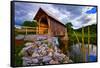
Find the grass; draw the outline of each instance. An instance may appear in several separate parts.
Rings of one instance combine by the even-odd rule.
[[[15,44],[15,65],[18,66],[22,66],[22,61],[21,56],[18,55],[20,51],[21,51],[24,46],[24,41],[23,43],[19,45],[17,44]]]

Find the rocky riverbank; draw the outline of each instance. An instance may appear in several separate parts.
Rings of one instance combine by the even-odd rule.
[[[23,66],[37,65],[41,65],[56,64],[71,63],[72,63],[72,60],[68,59],[70,58],[64,54],[63,53],[57,46],[59,45],[57,44],[56,43],[54,39],[54,37],[44,36],[34,36],[34,38],[29,36],[28,36],[23,40],[26,40],[30,41],[30,40],[33,42],[26,42],[24,46],[26,46],[20,51],[19,56],[21,56],[23,61]]]

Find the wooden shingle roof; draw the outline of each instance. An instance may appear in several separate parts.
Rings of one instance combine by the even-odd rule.
[[[50,17],[57,21],[58,22],[65,27],[66,27],[60,20],[49,11],[44,9],[40,7],[38,11],[37,12],[37,13],[41,10],[45,13]],[[37,14],[36,14],[34,18],[35,18]]]

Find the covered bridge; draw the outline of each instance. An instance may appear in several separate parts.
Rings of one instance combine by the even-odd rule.
[[[57,20],[57,17],[53,15],[52,15],[48,12],[45,10],[41,8],[40,7],[34,18],[35,21],[36,19],[38,26],[38,34],[45,34],[47,32],[49,35],[54,36],[65,36],[65,32],[67,32],[66,26],[63,24],[62,24],[61,20],[60,22],[58,18]]]
[[[49,14],[51,13],[47,11],[42,8],[39,8],[39,9],[36,14],[34,18],[35,21],[36,19],[38,26],[38,32],[37,30],[38,34],[47,34],[54,37],[60,37],[61,41],[62,39],[63,45],[62,43],[63,47],[60,48],[65,48],[64,45],[67,45],[68,39],[67,29],[65,25],[60,21],[59,22],[59,18],[58,20],[57,17],[51,14]]]

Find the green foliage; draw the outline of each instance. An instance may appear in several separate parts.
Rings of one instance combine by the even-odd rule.
[[[91,25],[84,27],[84,40],[85,38],[84,42],[87,43],[88,43],[88,26],[90,29],[90,44],[98,44],[96,43],[97,35],[96,37],[97,33],[97,24],[92,24],[94,25]],[[81,27],[80,29],[74,30],[77,34],[81,42],[82,33],[81,35],[82,29]]]
[[[73,30],[71,22],[69,22],[66,24],[65,25],[69,34],[72,33]]]
[[[69,43],[71,46],[73,43],[77,43],[77,40],[73,32],[74,31],[77,35],[80,42],[82,42],[82,28],[77,29],[73,29],[72,26],[71,22],[69,22],[66,24],[67,32],[68,30]],[[97,44],[96,40],[97,38],[96,34],[97,36],[97,24],[92,24],[94,25],[89,25],[90,31],[90,44]],[[84,43],[87,44],[88,42],[88,26],[84,27]]]
[[[69,39],[69,43],[68,41],[69,45],[72,45],[74,43],[75,39],[76,39],[74,33],[73,35],[73,30],[71,22],[69,22],[64,26],[66,26],[68,34]],[[69,48],[70,48],[70,47],[69,46]]]
[[[17,45],[16,43],[15,48],[15,59],[16,57],[15,61],[15,65],[18,66],[22,66],[22,60],[20,55],[19,57],[19,52],[21,51],[24,46],[24,44],[20,45]]]
[[[94,25],[89,25],[91,35],[92,34],[98,33],[97,32],[97,24],[92,24]],[[84,27],[84,32],[87,33],[88,33],[88,26]],[[80,28],[73,31],[81,32],[82,28]]]
[[[77,29],[73,29],[72,26],[71,22],[68,22],[66,25],[66,26],[68,33],[69,41],[69,45],[73,45],[71,44],[75,43],[73,44],[77,43],[77,40],[73,32],[74,31],[77,35],[80,42],[81,44],[82,40],[82,28]],[[95,44],[96,46],[97,42],[96,43],[97,35],[97,24],[92,24],[94,25],[89,25],[90,31],[90,44]],[[87,44],[88,42],[88,26],[84,27],[84,40],[85,38],[84,43]]]
[[[35,20],[31,21],[23,21],[25,22],[21,25],[24,26],[35,27],[37,26],[37,21]]]

